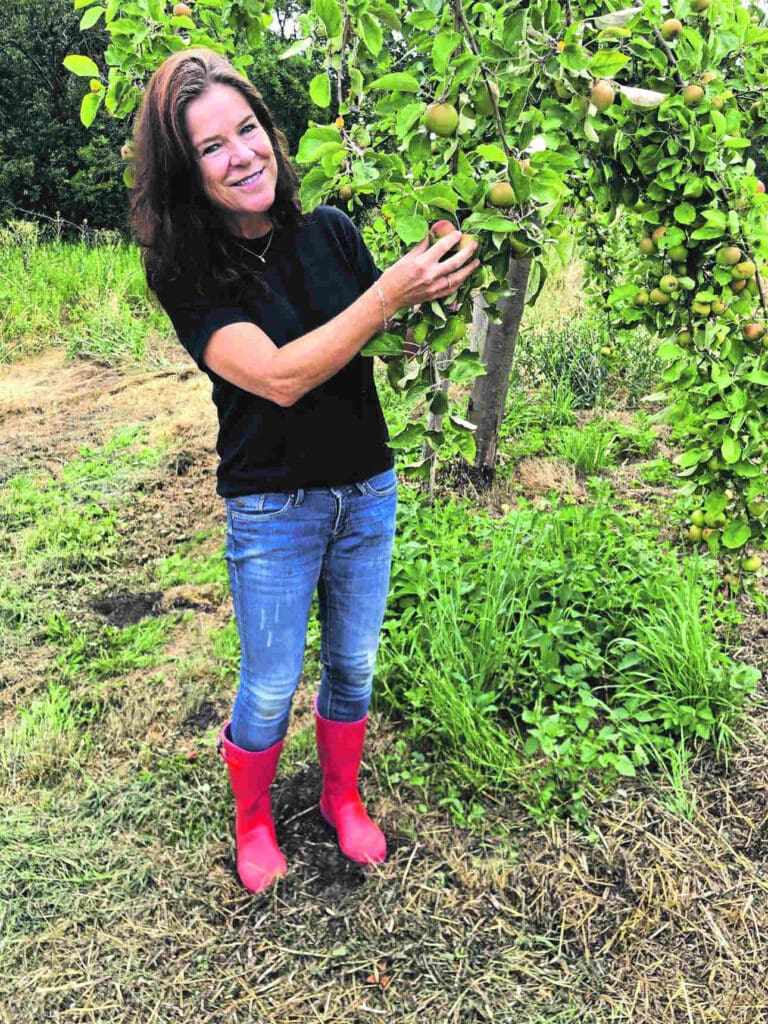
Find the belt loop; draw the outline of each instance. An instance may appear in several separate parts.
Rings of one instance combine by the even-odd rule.
[[[304,499],[305,493],[304,489],[300,488],[295,492],[294,499],[294,507],[299,507],[303,503]]]
[[[366,494],[365,482],[355,482],[354,486],[355,486],[359,493],[363,495]]]

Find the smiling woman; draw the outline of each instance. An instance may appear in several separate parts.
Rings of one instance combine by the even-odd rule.
[[[451,295],[477,266],[474,243],[451,254],[462,234],[453,230],[430,247],[427,239],[381,274],[351,220],[340,211],[322,206],[305,216],[296,201],[297,181],[283,138],[257,90],[224,59],[208,50],[192,49],[173,54],[152,76],[137,120],[132,221],[141,244],[147,280],[171,318],[180,341],[211,381],[219,419],[217,492],[224,498],[227,518],[226,556],[242,652],[240,682],[230,722],[223,725],[220,750],[227,764],[235,800],[238,872],[245,887],[257,893],[288,870],[277,843],[269,796],[302,667],[308,617],[315,591],[320,608],[322,676],[316,703],[316,737],[324,778],[319,810],[337,832],[342,852],[362,865],[385,859],[386,839],[360,802],[358,780],[379,635],[387,596],[398,487],[371,364],[359,351],[398,309]]]

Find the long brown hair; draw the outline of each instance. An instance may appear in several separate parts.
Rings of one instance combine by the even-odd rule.
[[[205,48],[192,48],[172,54],[154,73],[147,86],[134,128],[133,160],[135,180],[130,202],[130,222],[142,250],[142,260],[149,287],[155,291],[183,276],[185,287],[200,293],[211,283],[227,296],[237,297],[250,285],[263,295],[265,283],[235,243],[222,213],[207,198],[186,126],[186,107],[214,84],[224,84],[240,91],[269,137],[278,163],[274,205],[268,211],[276,232],[287,225],[299,223],[302,218],[297,202],[298,177],[289,160],[287,139],[276,125],[259,92],[227,59]]]

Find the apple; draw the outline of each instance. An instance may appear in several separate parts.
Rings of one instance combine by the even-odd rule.
[[[689,528],[688,533],[688,538],[695,543],[701,542],[702,536],[702,528],[699,526],[694,524]]]
[[[666,226],[662,225],[654,230],[651,234],[651,238],[654,243],[657,243],[666,232]]]
[[[747,287],[748,281],[745,279],[733,279],[729,284],[730,289],[735,293],[739,293],[745,288]]]
[[[516,199],[513,187],[509,182],[501,181],[492,185],[489,189],[487,195],[487,199],[490,205],[499,208],[509,208],[514,204]]]
[[[433,243],[445,236],[451,234],[457,230],[457,227],[451,222],[445,219],[441,219],[433,224],[430,230],[430,239]]]
[[[742,252],[737,246],[728,246],[719,249],[716,255],[716,262],[721,266],[733,266],[739,263],[742,257]]]
[[[679,346],[684,348],[688,348],[692,341],[692,332],[686,328],[679,331],[676,338],[676,341]]]
[[[734,279],[750,279],[755,277],[756,269],[754,262],[748,260],[736,264],[732,269],[731,274]]]
[[[654,252],[656,247],[652,238],[648,236],[640,239],[639,246],[641,252],[646,255],[650,255]]]
[[[650,300],[649,292],[645,289],[641,289],[635,296],[633,302],[636,307],[642,307],[647,305]]]
[[[459,252],[464,250],[475,244],[477,241],[476,237],[468,233],[462,233],[456,248]]]
[[[753,554],[741,560],[740,566],[743,571],[749,573],[754,573],[758,571],[763,563],[757,554]]]
[[[711,0],[691,0],[691,9],[696,13],[701,13],[708,9],[711,3]]]
[[[667,251],[670,259],[674,262],[679,263],[683,263],[687,260],[688,254],[688,249],[682,245],[676,245],[670,247]]]
[[[498,101],[500,94],[498,85],[494,81],[489,81],[487,85],[483,82],[471,93],[471,102],[472,106],[477,113],[483,115],[491,115],[493,112],[493,100]]]
[[[658,305],[667,305],[671,300],[670,295],[662,289],[657,287],[651,290],[649,297],[651,303]]]
[[[682,23],[677,18],[671,18],[664,21],[661,26],[661,33],[663,38],[667,41],[672,41],[678,39],[683,29]]]
[[[701,508],[694,510],[691,516],[691,520],[694,525],[701,527],[705,525],[705,510]]]
[[[743,330],[743,335],[746,340],[752,342],[759,340],[765,332],[765,326],[755,322],[751,322],[746,324]]]
[[[353,191],[350,185],[346,184],[339,189],[339,195],[342,200],[347,201],[351,199],[353,195]]]
[[[433,103],[427,107],[421,122],[426,126],[428,130],[442,137],[449,137],[455,134],[459,121],[459,116],[455,107],[447,103]]]
[[[682,92],[682,96],[684,104],[689,107],[698,105],[704,97],[704,89],[698,84],[692,83],[685,86]]]
[[[666,293],[670,294],[676,290],[678,286],[678,279],[673,275],[665,275],[659,282],[659,288]]]
[[[591,103],[601,112],[605,111],[614,101],[615,97],[615,92],[610,82],[604,79],[598,79],[593,85],[591,89],[589,98]]]
[[[762,181],[758,179],[756,189],[757,193],[762,194],[766,193],[766,186]]]
[[[709,316],[711,311],[710,303],[697,300],[692,301],[692,311],[699,316]]]
[[[177,17],[190,17],[192,12],[190,8],[187,4],[183,3],[176,3],[173,8],[173,15]]]

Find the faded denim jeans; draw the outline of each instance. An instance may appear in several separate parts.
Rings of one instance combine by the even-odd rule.
[[[241,648],[240,682],[232,714],[231,736],[237,745],[247,750],[265,750],[284,737],[287,730],[292,700],[301,675],[310,607],[316,590],[319,604],[322,673],[317,708],[321,717],[344,722],[357,721],[367,715],[379,638],[388,593],[397,501],[397,479],[392,469],[361,482],[337,487],[257,494],[226,499],[227,521],[226,557]]]

